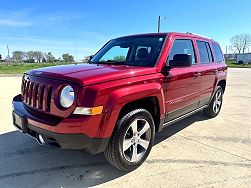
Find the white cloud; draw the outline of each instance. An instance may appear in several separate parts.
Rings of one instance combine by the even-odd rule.
[[[32,19],[28,19],[28,15],[27,10],[8,11],[7,10],[0,9],[0,26],[11,27],[29,27],[33,25],[33,24],[31,20]]]
[[[20,27],[28,27],[32,25],[33,24],[29,21],[21,21],[9,19],[0,19],[0,26],[5,26]]]
[[[34,50],[39,50],[45,52],[51,51],[53,54],[59,57],[64,53],[71,53],[73,56],[76,52],[76,47],[75,40],[77,44],[78,59],[82,58],[85,56],[95,53],[108,39],[107,37],[97,32],[89,31],[82,29],[75,29],[71,27],[73,21],[79,21],[79,23],[84,24],[84,20],[88,18],[88,14],[69,11],[58,11],[35,14],[36,10],[34,9],[30,9],[11,11],[0,9],[0,53],[4,58],[7,54],[7,50],[6,45],[8,44],[10,48],[10,53],[16,50],[21,50],[25,51]],[[60,34],[61,30],[65,32],[65,34]],[[67,33],[69,29],[70,33]]]

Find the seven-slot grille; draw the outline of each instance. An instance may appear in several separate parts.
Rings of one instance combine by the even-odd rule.
[[[32,107],[43,111],[50,112],[51,103],[51,99],[53,86],[48,84],[42,83],[40,83],[36,81],[32,81],[28,79],[24,78],[22,81],[22,96],[23,102]]]

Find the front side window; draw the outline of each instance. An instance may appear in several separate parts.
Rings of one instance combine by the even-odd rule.
[[[167,61],[167,65],[169,65],[169,62],[174,59],[172,58],[177,54],[186,54],[191,55],[192,59],[192,64],[196,64],[194,49],[192,40],[188,39],[176,39],[173,44],[172,48]]]
[[[214,50],[217,62],[221,63],[222,62],[224,61],[223,55],[219,45],[215,44],[212,44],[213,50]]]
[[[165,36],[155,35],[157,36],[134,36],[124,37],[112,40],[105,45],[96,55],[92,58],[91,63],[100,64],[110,64],[119,65],[138,66],[142,66],[153,67],[156,63],[158,57],[164,44]]]

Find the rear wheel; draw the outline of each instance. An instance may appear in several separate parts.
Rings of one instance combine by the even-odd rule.
[[[217,116],[218,115],[220,111],[222,106],[223,96],[223,91],[221,87],[219,86],[218,86],[215,93],[213,98],[210,103],[208,107],[203,110],[204,114],[208,116],[208,117],[212,117],[212,118]]]
[[[126,171],[130,171],[135,169],[139,167],[145,160],[149,154],[153,144],[155,133],[154,121],[150,113],[144,109],[136,109],[124,115],[117,123],[114,132],[108,145],[104,153],[106,158],[112,165],[121,170]]]

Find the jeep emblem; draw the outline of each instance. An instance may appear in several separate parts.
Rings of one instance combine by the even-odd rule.
[[[39,75],[43,73],[40,71],[38,71],[33,74],[35,75]]]

